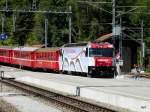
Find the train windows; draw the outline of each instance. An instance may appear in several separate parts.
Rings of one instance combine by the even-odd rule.
[[[41,53],[37,53],[37,59],[42,60],[56,60],[56,52],[39,52]]]
[[[1,56],[7,56],[7,51],[3,50],[1,50],[0,53]]]
[[[14,51],[14,53],[13,57],[26,59],[30,59],[31,57],[31,52],[18,51]],[[8,54],[9,54],[9,53],[8,52]]]
[[[55,60],[56,58],[56,52],[49,52],[48,55],[48,60]]]
[[[30,56],[30,52],[21,52],[21,58],[28,59],[30,59],[31,55]]]
[[[55,60],[56,58],[56,53],[54,52],[52,52],[51,60]]]
[[[106,57],[112,57],[113,55],[113,49],[111,48],[104,48],[106,49],[102,48],[90,48],[89,51],[89,56],[91,57],[95,56]]]
[[[46,60],[46,56],[47,56],[46,52],[42,52],[35,54],[37,55],[37,59],[42,60]]]
[[[14,54],[14,56],[19,58],[20,56],[20,52],[15,51]]]

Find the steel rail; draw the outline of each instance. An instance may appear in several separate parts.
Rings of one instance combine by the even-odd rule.
[[[11,86],[13,86],[22,90],[26,92],[28,92],[32,94],[40,96],[40,97],[45,99],[48,100],[56,102],[58,105],[62,105],[68,108],[70,108],[77,112],[118,112],[118,111],[113,109],[107,108],[103,106],[100,106],[95,104],[91,104],[87,102],[83,101],[76,96],[73,96],[59,93],[56,91],[47,90],[45,89],[34,86],[20,82],[10,79],[1,79],[0,81]]]

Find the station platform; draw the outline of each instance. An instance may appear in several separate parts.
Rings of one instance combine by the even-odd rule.
[[[78,96],[87,100],[99,103],[103,103],[107,105],[112,106],[110,105],[117,107],[133,112],[150,112],[150,80],[142,80],[126,79],[122,78],[118,79],[110,79],[92,78],[76,76],[72,76],[61,74],[48,73],[38,72],[29,71],[16,69],[15,68],[1,67],[0,69],[4,69],[2,70],[5,71],[5,77],[11,77],[15,78],[15,80],[34,85],[42,88],[55,90],[69,95],[73,95]]]

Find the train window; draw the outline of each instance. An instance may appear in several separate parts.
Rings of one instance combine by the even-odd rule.
[[[36,57],[38,60],[39,56],[39,53],[36,53]]]
[[[113,53],[113,49],[111,48],[104,48],[106,49],[102,48],[91,48],[90,47],[89,52],[90,57],[96,56],[105,57],[112,57]]]
[[[42,53],[40,53],[39,59],[43,58],[42,57]]]
[[[46,60],[46,53],[44,52],[43,60]]]
[[[48,51],[46,54],[46,60],[48,60]]]
[[[38,55],[40,54],[36,53],[36,58],[37,60],[39,56]]]
[[[52,52],[52,60],[55,60],[56,54],[55,52]]]
[[[45,57],[47,61],[48,57],[48,53],[46,51],[46,57]]]
[[[20,52],[16,52],[18,51],[14,52],[15,57],[18,57],[19,59],[20,55]]]
[[[52,52],[50,52],[50,60],[52,60]]]
[[[0,53],[0,55],[4,56],[3,55],[3,50],[1,50]]]
[[[56,53],[54,51],[53,60],[57,59],[56,58]]]
[[[37,53],[37,59],[42,60],[46,60],[46,53],[44,52],[39,52],[41,53]]]
[[[26,58],[29,59],[31,58],[31,53],[29,51],[26,55]]]
[[[40,54],[40,59],[42,59],[43,53]]]
[[[41,59],[41,53],[38,53],[37,56],[38,59]]]
[[[30,57],[30,52],[22,52],[21,54],[21,58],[29,59]]]
[[[51,60],[54,60],[54,52],[52,52],[52,55]]]
[[[51,51],[50,54],[50,60],[52,60],[53,53]]]
[[[38,54],[38,59],[42,58],[41,57],[41,53]]]
[[[51,52],[51,60],[53,60],[53,52]]]
[[[42,60],[46,59],[45,58],[45,53],[43,51]]]
[[[45,60],[47,60],[47,52],[45,52]]]
[[[7,55],[7,51],[3,50],[1,52],[0,50],[0,55],[5,56]]]
[[[30,59],[30,53],[27,53],[27,54],[26,58],[29,59]]]
[[[51,60],[52,60],[52,52],[49,52],[48,59]]]
[[[48,53],[48,60],[50,60],[50,53]]]
[[[88,48],[86,48],[85,55],[87,58],[88,56]]]
[[[41,58],[43,61],[44,57],[44,53],[43,51]]]

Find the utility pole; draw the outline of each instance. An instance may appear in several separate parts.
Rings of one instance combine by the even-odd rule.
[[[113,32],[116,26],[116,8],[115,10],[116,6],[115,0],[113,0],[112,5],[112,32]],[[113,38],[115,36],[114,32],[113,34]]]
[[[13,14],[13,32],[17,31],[16,30],[16,16],[17,15]]]
[[[48,33],[48,19],[45,19],[45,48],[47,48],[47,44],[48,45],[47,43]]]
[[[5,3],[6,7],[5,5],[6,11],[8,8],[8,1],[6,0]]]
[[[141,54],[140,59],[141,57],[140,61],[141,67],[143,66],[143,62],[144,52],[144,43],[143,39],[144,35],[143,37],[144,33],[143,26],[143,19],[141,22]]]
[[[120,16],[120,29],[121,29],[121,32],[120,32],[120,38],[119,38],[119,52],[120,52],[120,59],[122,60],[122,17]],[[121,12],[120,12],[121,13]],[[121,15],[121,14],[120,15]]]
[[[5,21],[3,16],[1,16],[1,26],[2,24],[1,28],[2,26],[1,32],[3,35],[4,31],[4,21]]]
[[[33,0],[32,5],[32,10],[36,10],[37,9],[36,0]]]
[[[71,20],[72,16],[73,15],[69,14],[69,43],[73,42],[72,41],[71,33],[72,31],[72,18]],[[69,11],[71,12],[72,11],[72,7],[70,5],[69,7]]]
[[[112,42],[114,46],[113,59],[113,65],[115,66],[116,65],[115,58],[115,33],[116,31],[115,32],[116,28],[115,30],[116,26],[116,8],[115,10],[116,6],[116,3],[115,2],[117,1],[113,0],[112,1]]]

